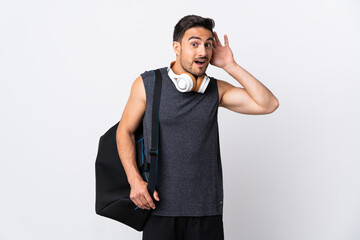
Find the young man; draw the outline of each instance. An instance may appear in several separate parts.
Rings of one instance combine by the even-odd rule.
[[[237,113],[250,114],[269,114],[276,110],[279,104],[275,96],[260,82],[236,63],[229,45],[228,36],[224,36],[225,45],[222,45],[217,34],[213,30],[215,24],[213,20],[194,15],[189,15],[181,19],[175,27],[173,38],[173,48],[176,55],[176,61],[171,63],[169,67],[160,68],[163,79],[159,117],[160,127],[158,180],[156,190],[153,195],[155,203],[147,190],[147,184],[142,178],[137,168],[135,160],[135,153],[134,132],[143,119],[145,146],[146,153],[149,160],[151,117],[152,95],[154,87],[153,73],[149,70],[145,72],[134,81],[128,101],[120,121],[117,132],[119,154],[131,187],[130,199],[141,209],[154,209],[146,224],[143,233],[143,239],[147,240],[204,239],[224,239],[222,215],[223,211],[223,188],[217,117],[218,107],[224,107]],[[224,81],[209,77],[205,73],[209,64],[223,69],[240,83],[244,88],[234,86]]]

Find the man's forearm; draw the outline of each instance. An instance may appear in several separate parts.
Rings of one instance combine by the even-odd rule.
[[[228,65],[223,68],[223,69],[239,82],[243,86],[245,90],[254,101],[259,105],[268,109],[275,108],[279,105],[277,98],[259,81],[243,68],[235,62]]]
[[[117,144],[119,156],[121,160],[123,166],[129,183],[131,185],[137,180],[142,180],[142,178],[137,167],[136,159],[135,144],[135,139],[134,134],[126,133],[128,132],[120,131],[118,130],[116,134]]]

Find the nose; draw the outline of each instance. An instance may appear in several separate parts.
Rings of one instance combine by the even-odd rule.
[[[198,48],[198,54],[201,58],[202,57],[206,56],[206,49],[204,44],[201,44]]]

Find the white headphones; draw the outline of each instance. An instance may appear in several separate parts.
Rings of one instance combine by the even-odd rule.
[[[187,72],[180,75],[176,75],[172,70],[171,67],[174,65],[175,61],[173,61],[168,69],[168,74],[171,80],[172,80],[178,91],[183,92],[189,92],[194,91],[200,93],[204,93],[210,81],[210,79],[207,75],[199,76],[198,76],[197,80],[192,74],[188,73]]]

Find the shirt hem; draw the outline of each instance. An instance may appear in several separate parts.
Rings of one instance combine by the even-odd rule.
[[[152,212],[151,215],[160,216],[170,216],[168,217],[181,216],[198,217],[205,216],[222,215],[223,213],[222,211],[210,212],[201,212],[197,213],[191,212],[173,212],[165,211],[163,212]]]

